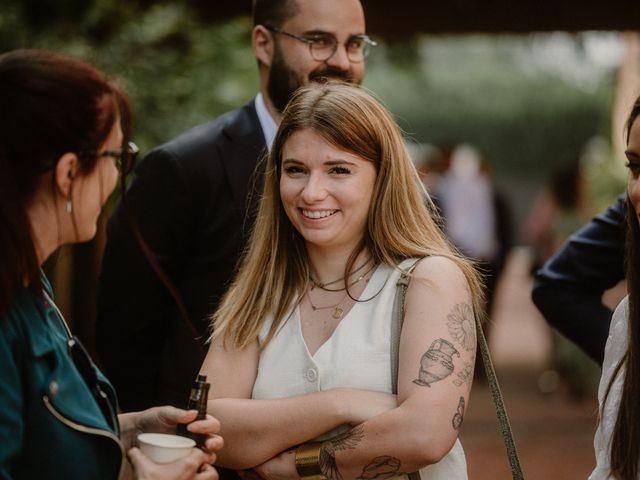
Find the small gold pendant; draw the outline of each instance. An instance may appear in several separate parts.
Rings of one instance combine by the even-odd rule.
[[[343,309],[339,307],[335,307],[332,315],[334,319],[340,319],[343,313]]]

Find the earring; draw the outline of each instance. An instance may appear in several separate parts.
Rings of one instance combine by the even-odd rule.
[[[72,191],[73,175],[71,171],[70,170],[68,174],[70,183],[69,185],[69,189],[66,201],[66,211],[68,214],[72,214],[73,210],[72,197]]]

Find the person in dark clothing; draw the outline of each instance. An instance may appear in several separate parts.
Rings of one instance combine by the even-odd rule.
[[[608,209],[595,217],[587,224],[569,238],[535,275],[532,297],[533,301],[548,322],[552,326],[584,350],[593,359],[601,365],[604,357],[604,349],[608,335],[612,312],[602,301],[604,291],[613,287],[624,278],[624,248],[625,228],[624,206],[626,194],[621,194]]]
[[[261,182],[260,169],[253,175],[261,157],[269,147],[288,99],[299,86],[329,78],[360,83],[364,73],[364,58],[373,42],[365,34],[364,14],[359,0],[255,0],[254,7],[253,49],[259,64],[260,92],[248,104],[209,123],[198,126],[152,151],[141,164],[128,194],[128,206],[141,234],[181,298],[187,316],[195,326],[191,329],[172,296],[145,259],[122,208],[118,208],[108,224],[108,237],[99,284],[96,346],[103,365],[119,392],[123,407],[137,409],[164,403],[183,404],[204,358],[209,316],[215,309],[231,278],[252,226],[252,216]]]

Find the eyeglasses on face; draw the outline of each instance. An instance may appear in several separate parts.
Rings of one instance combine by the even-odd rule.
[[[293,34],[271,26],[265,26],[266,30],[293,38],[308,45],[310,54],[314,60],[322,62],[326,61],[334,55],[337,49],[339,42],[331,33],[314,33],[303,36]],[[366,35],[354,35],[347,40],[344,45],[349,61],[353,63],[357,63],[361,62],[367,57],[370,52],[371,48],[378,44]]]
[[[117,167],[122,174],[126,175],[130,173],[135,163],[139,150],[138,146],[133,142],[129,141],[124,148],[116,150],[105,150],[97,154],[100,157],[111,157],[115,159]]]

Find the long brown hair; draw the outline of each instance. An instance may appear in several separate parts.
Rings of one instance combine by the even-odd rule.
[[[625,268],[627,281],[628,299],[628,328],[627,333],[628,345],[625,353],[615,369],[608,386],[602,404],[601,417],[612,386],[614,381],[624,366],[624,382],[611,444],[610,459],[611,473],[619,480],[636,480],[638,472],[638,463],[640,459],[640,372],[640,228],[637,216],[633,205],[627,196],[626,207],[626,219]],[[640,114],[640,97],[637,97],[627,121],[626,130],[627,143],[634,123]]]
[[[377,172],[364,238],[359,247],[353,251],[345,267],[345,276],[350,272],[359,253],[367,247],[375,262],[396,266],[405,258],[439,255],[452,259],[463,271],[470,285],[476,313],[482,311],[481,283],[475,269],[450,247],[425,204],[421,183],[409,156],[400,130],[387,110],[371,96],[356,86],[331,82],[324,85],[307,86],[298,90],[283,113],[283,118],[267,161],[263,192],[256,221],[248,247],[232,284],[212,319],[213,338],[229,341],[237,348],[244,348],[257,337],[267,317],[273,314],[273,321],[263,346],[270,341],[298,297],[306,287],[309,276],[309,267],[304,239],[291,224],[282,205],[279,192],[283,146],[291,135],[300,130],[311,129],[333,145],[372,162]]]
[[[91,173],[99,160],[95,153],[106,139],[116,120],[120,118],[125,140],[128,139],[131,120],[131,113],[128,101],[122,91],[100,71],[78,59],[46,50],[27,49],[0,54],[0,157],[0,316],[6,312],[17,293],[27,285],[38,295],[41,290],[40,269],[27,212],[27,206],[34,196],[44,175],[51,175],[60,157],[68,151],[78,154],[81,174]]]

